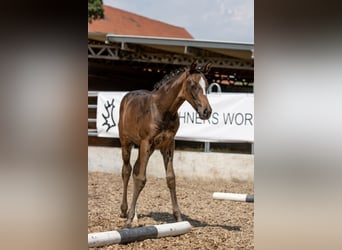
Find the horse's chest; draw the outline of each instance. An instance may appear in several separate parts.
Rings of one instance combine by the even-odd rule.
[[[160,148],[167,147],[174,139],[175,133],[172,131],[165,131],[158,133],[154,138],[153,143],[154,141],[154,147],[156,148]]]

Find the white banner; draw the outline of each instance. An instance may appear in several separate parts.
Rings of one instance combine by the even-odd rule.
[[[209,120],[201,120],[196,112],[189,103],[185,102],[178,111],[180,122],[180,127],[176,135],[176,139],[210,141],[231,141],[254,142],[254,94],[228,93],[213,93],[208,95],[209,102],[212,108],[212,114]],[[127,92],[98,92],[97,115],[97,129],[99,137],[114,137],[118,138],[118,132],[119,110],[121,100]]]

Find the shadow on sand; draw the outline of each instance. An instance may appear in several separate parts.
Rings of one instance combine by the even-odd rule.
[[[241,231],[241,227],[237,226],[231,226],[215,224],[209,224],[205,222],[193,219],[188,216],[182,213],[182,217],[184,221],[188,221],[193,227],[208,227],[206,226],[215,227],[220,227],[226,230],[231,231]],[[175,219],[172,214],[168,213],[150,212],[152,213],[146,214],[140,214],[139,217],[141,218],[145,217],[149,217],[155,220],[156,221],[167,223],[174,223]]]

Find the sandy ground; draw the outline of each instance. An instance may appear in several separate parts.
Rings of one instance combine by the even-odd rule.
[[[220,200],[212,200],[212,192],[225,192],[249,194],[254,194],[253,183],[239,183],[219,181],[211,182],[181,178],[177,177],[177,196],[183,219],[189,221],[193,227],[189,233],[178,236],[147,240],[125,244],[117,244],[101,247],[96,249],[210,249],[254,249],[253,234],[254,203]],[[117,174],[90,172],[88,176],[88,233],[116,230],[123,228],[125,220],[119,217],[122,194],[122,185],[121,176]],[[175,222],[172,213],[171,201],[165,178],[158,178],[147,176],[147,183],[140,196],[137,203],[139,226],[152,225]],[[128,203],[130,206],[133,182],[131,178],[128,191]]]

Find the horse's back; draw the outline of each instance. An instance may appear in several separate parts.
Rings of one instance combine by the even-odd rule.
[[[140,109],[144,109],[148,102],[148,101],[151,97],[151,92],[146,90],[136,90],[134,91],[128,92],[123,98],[121,102],[120,109],[120,116],[122,116],[124,112],[125,113],[130,114],[128,113],[134,112],[133,113]]]
[[[122,100],[123,102],[134,101],[134,100],[139,101],[142,99],[149,98],[149,97],[151,94],[151,92],[147,90],[133,90],[135,91],[131,91],[125,94]]]

